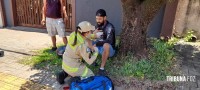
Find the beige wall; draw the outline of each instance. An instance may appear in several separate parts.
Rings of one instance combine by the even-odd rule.
[[[198,37],[199,39],[200,37],[200,1],[198,0],[179,0],[178,8],[177,9],[175,21],[174,28],[174,32],[178,33],[179,35],[183,35],[188,31],[186,30],[192,29],[196,32],[195,33]]]

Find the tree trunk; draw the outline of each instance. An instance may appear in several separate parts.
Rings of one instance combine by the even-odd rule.
[[[121,54],[127,54],[128,52],[132,52],[136,55],[143,58],[148,56],[148,48],[146,42],[146,38],[147,28],[149,24],[152,20],[156,13],[160,8],[163,4],[165,0],[121,0],[123,9],[123,23],[121,36],[120,50]]]

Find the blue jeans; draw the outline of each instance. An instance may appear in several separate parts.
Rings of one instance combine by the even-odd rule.
[[[110,47],[109,50],[110,48],[109,53],[109,57],[110,57],[114,56],[115,52],[115,51],[112,46],[112,45],[109,44]],[[97,46],[98,50],[98,52],[102,55],[104,51],[104,50],[103,46]],[[93,45],[97,43],[95,42],[93,42]]]

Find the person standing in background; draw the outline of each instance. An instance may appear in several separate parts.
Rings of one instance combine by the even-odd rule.
[[[42,12],[43,10],[42,20],[41,22],[44,26],[46,23],[46,26],[48,34],[51,38],[53,46],[52,47],[52,51],[55,51],[57,49],[56,42],[56,36],[57,34],[62,38],[65,45],[67,45],[67,40],[66,36],[65,25],[63,19],[63,17],[65,21],[69,19],[68,18],[65,5],[64,2],[64,0],[43,0],[43,5],[44,3],[43,7]]]

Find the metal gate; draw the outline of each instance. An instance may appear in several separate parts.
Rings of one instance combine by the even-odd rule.
[[[45,28],[45,26],[41,25],[42,16],[42,12],[43,0],[17,0],[15,1],[16,5],[15,4],[16,8],[16,15],[17,25],[22,26],[30,27],[39,28]],[[67,13],[69,17],[70,18],[66,21],[65,22],[67,31],[71,30],[72,28],[72,5],[68,2],[72,0],[63,0],[65,1],[65,5],[67,10]]]

